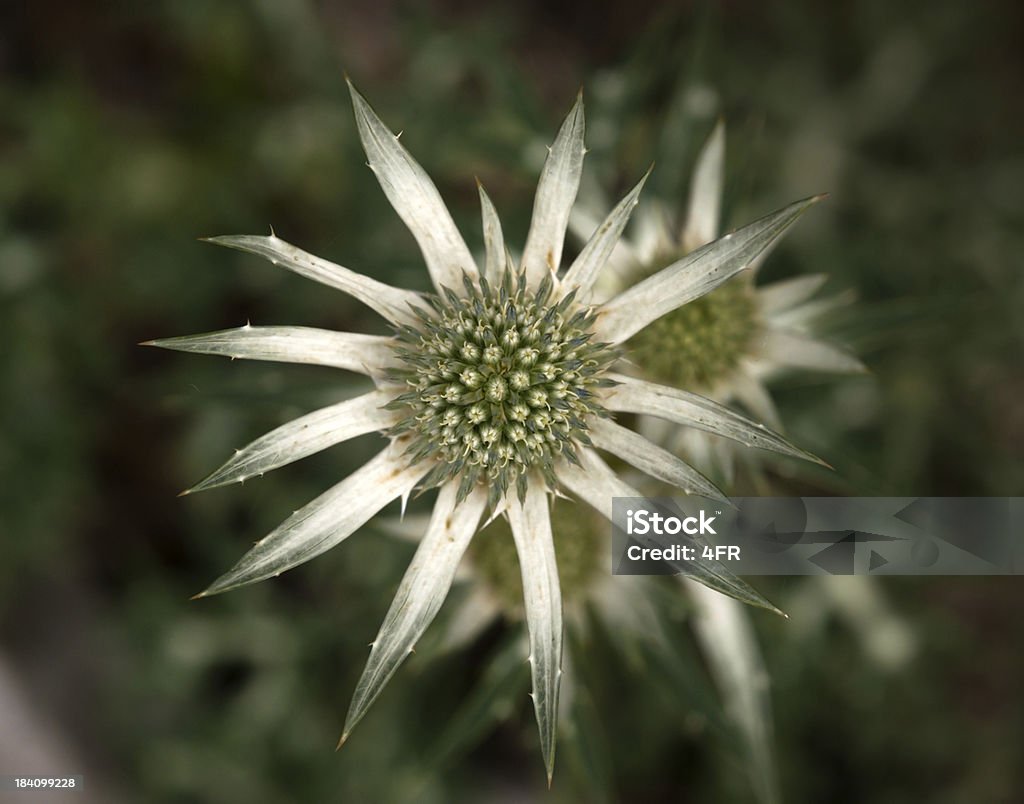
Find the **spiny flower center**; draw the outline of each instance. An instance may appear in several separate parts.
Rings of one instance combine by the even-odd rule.
[[[658,382],[686,389],[711,389],[735,370],[743,357],[751,353],[752,343],[760,329],[760,321],[752,287],[748,279],[741,276],[661,317],[629,340],[628,347],[649,377]],[[654,270],[645,270],[644,275],[652,274]],[[675,255],[666,265],[679,258]]]
[[[576,462],[576,443],[589,444],[587,420],[590,415],[607,415],[595,399],[593,388],[610,383],[600,377],[616,354],[607,344],[592,343],[593,312],[574,304],[574,292],[552,304],[553,282],[547,277],[535,292],[527,289],[524,275],[507,270],[496,288],[482,278],[478,286],[464,276],[464,297],[446,288],[443,296],[428,297],[432,310],[419,313],[419,325],[399,327],[397,354],[405,366],[391,376],[410,388],[391,403],[392,408],[406,409],[410,415],[389,433],[413,435],[408,454],[413,462],[428,460],[437,462],[422,482],[426,488],[460,477],[459,500],[465,497],[477,483],[487,483],[492,506],[514,484],[521,499],[525,495],[528,473],[536,468],[551,488],[555,485],[553,462],[561,456]]]

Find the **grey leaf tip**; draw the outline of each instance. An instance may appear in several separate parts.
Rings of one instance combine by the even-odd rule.
[[[224,583],[219,579],[215,581],[198,595],[198,597],[208,597],[220,594],[234,587],[234,586],[228,583]]]
[[[835,467],[823,459],[805,450],[801,450],[801,457],[811,462],[819,465],[831,471],[835,471]]]

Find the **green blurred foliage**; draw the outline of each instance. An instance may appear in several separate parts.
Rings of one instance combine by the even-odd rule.
[[[1014,495],[1024,486],[1024,345],[1022,87],[1024,17],[1013,3],[906,3],[536,4],[487,8],[465,3],[45,3],[6,4],[0,14],[0,513],[0,635],[5,653],[96,780],[130,801],[486,800],[504,794],[523,800],[749,800],[738,754],[687,632],[686,604],[666,586],[661,618],[677,654],[599,627],[570,639],[579,693],[564,724],[554,792],[545,794],[516,629],[499,623],[459,653],[424,646],[404,667],[341,753],[332,751],[352,689],[412,548],[369,527],[332,553],[273,582],[200,603],[186,599],[233,562],[250,542],[371,455],[380,440],[370,436],[245,485],[178,500],[174,496],[256,435],[308,409],[356,393],[360,381],[333,371],[154,353],[134,345],[145,339],[262,322],[383,332],[382,324],[352,300],[249,257],[195,242],[200,235],[259,232],[268,226],[304,248],[400,286],[427,287],[418,252],[364,165],[342,80],[345,68],[438,183],[471,247],[480,245],[474,174],[489,187],[511,243],[522,242],[544,146],[581,83],[588,96],[588,180],[622,191],[656,158],[651,193],[679,203],[696,150],[719,114],[729,122],[726,223],[734,226],[796,197],[831,192],[766,264],[767,278],[825,270],[834,289],[855,289],[859,303],[827,320],[833,335],[859,351],[874,373],[863,378],[788,377],[777,394],[791,438],[837,465],[834,475],[774,475],[778,492],[949,495]],[[754,613],[774,681],[783,790],[790,801],[1011,801],[1021,788],[1023,635],[1014,580],[892,580],[883,590],[917,637],[918,656],[897,672],[870,658],[851,623],[822,604],[816,629]],[[762,585],[776,601],[808,593],[800,579]]]

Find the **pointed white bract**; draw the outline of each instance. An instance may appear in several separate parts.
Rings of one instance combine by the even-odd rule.
[[[728,439],[713,436],[704,431],[688,427],[681,427],[674,430],[670,443],[672,449],[684,454],[696,465],[714,467],[725,483],[732,484],[735,479],[735,467],[737,452],[734,442]],[[662,423],[672,424],[663,420]]]
[[[799,333],[779,329],[769,328],[765,334],[761,347],[763,355],[779,366],[825,372],[848,373],[862,373],[867,370],[863,363],[854,356],[834,346]]]
[[[436,187],[424,170],[400,143],[397,136],[384,124],[350,81],[349,84],[359,135],[371,167],[392,206],[405,223],[418,243],[435,287],[440,294],[442,287],[460,288],[463,273],[476,280],[478,271],[468,249]]]
[[[637,214],[634,219],[632,244],[635,250],[636,257],[640,265],[650,265],[666,253],[666,244],[673,241],[673,227],[669,219],[669,214],[662,202],[657,199],[651,199]]]
[[[576,204],[570,216],[568,230],[578,241],[585,244],[593,237],[602,221],[600,217],[592,213],[589,209]],[[620,237],[607,261],[605,272],[620,273],[626,273],[640,262],[639,256],[630,240]],[[643,214],[642,208],[633,218],[635,226],[637,218]],[[599,277],[600,281],[604,279],[603,273]]]
[[[509,500],[508,517],[520,564],[526,617],[530,641],[530,660],[533,683],[533,701],[539,729],[541,749],[550,785],[553,772],[563,638],[562,603],[545,484],[531,481],[524,502]]]
[[[389,337],[342,332],[305,327],[283,326],[247,326],[201,334],[152,340],[142,344],[179,351],[225,356],[234,359],[246,359],[328,366],[361,373],[374,377],[378,376],[386,369],[395,367],[398,362],[394,354],[395,340]]]
[[[772,749],[774,742],[768,675],[750,619],[742,604],[689,578],[683,578],[696,606],[693,620],[694,630],[722,698],[726,714],[738,727],[745,741],[750,761],[747,765],[758,801],[768,804],[779,801],[778,783]]]
[[[412,291],[395,288],[308,253],[273,235],[267,236],[242,235],[209,237],[205,241],[262,256],[276,265],[280,265],[305,277],[339,289],[359,300],[394,324],[413,323],[417,319],[411,309],[424,306],[421,295]]]
[[[265,473],[360,435],[377,431],[384,431],[398,422],[401,414],[383,408],[393,397],[393,392],[376,391],[324,408],[293,420],[270,432],[238,451],[222,466],[188,491],[195,492],[245,480]]]
[[[593,285],[601,271],[607,264],[638,201],[639,195],[650,173],[649,170],[637,184],[613,210],[596,230],[566,273],[562,280],[562,288],[566,293],[578,288],[580,301],[589,297]]]
[[[703,147],[697,161],[693,178],[691,183],[687,216],[682,232],[681,241],[686,251],[692,251],[714,240],[718,235],[722,193],[724,180],[725,136],[724,122],[719,121],[710,137]]]
[[[579,188],[584,155],[584,111],[581,92],[562,125],[543,167],[535,197],[531,223],[521,263],[530,285],[535,288],[546,275],[556,273],[560,265],[565,235],[571,210]]]
[[[614,343],[621,343],[660,317],[714,289],[747,267],[756,256],[785,232],[809,206],[821,198],[816,197],[795,203],[702,247],[615,297],[603,306],[595,326],[598,339]]]
[[[716,402],[692,393],[619,375],[612,375],[620,384],[606,390],[603,401],[608,410],[651,415],[731,439],[750,447],[756,447],[823,464],[821,460],[791,444],[780,435]]]
[[[787,310],[812,297],[822,286],[828,278],[825,274],[810,274],[779,281],[758,288],[756,294],[759,306],[764,315],[770,315]]]
[[[428,526],[417,551],[401,583],[372,647],[369,659],[357,686],[346,720],[342,741],[346,739],[433,620],[448,593],[460,561],[477,527],[486,502],[486,491],[481,487],[476,488],[461,504],[457,504],[458,481],[451,481],[441,488]]]
[[[781,429],[781,420],[776,406],[767,389],[749,366],[737,371],[731,381],[731,390],[736,399],[762,423],[776,430]]]
[[[679,488],[686,494],[695,494],[709,498],[727,501],[727,496],[707,478],[695,469],[669,452],[654,444],[642,436],[609,420],[596,418],[590,424],[590,435],[595,446],[613,454],[651,476]]]
[[[856,299],[856,294],[852,290],[848,290],[822,298],[813,298],[772,314],[771,319],[771,325],[779,329],[803,332],[813,331],[816,322],[822,317],[851,304]]]
[[[408,494],[429,467],[423,462],[412,467],[402,454],[407,444],[395,441],[361,468],[291,516],[247,553],[236,565],[202,592],[200,596],[208,596],[269,578],[305,562],[335,546],[354,532],[392,500]]]
[[[485,251],[485,261],[484,276],[489,283],[495,285],[499,282],[506,265],[507,254],[500,219],[494,206],[482,185],[478,181],[478,188],[480,197],[482,216],[482,223]]]

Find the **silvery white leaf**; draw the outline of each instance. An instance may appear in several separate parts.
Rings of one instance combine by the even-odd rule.
[[[348,85],[352,99],[359,135],[371,167],[388,199],[417,241],[436,289],[440,292],[442,287],[461,288],[463,272],[475,280],[478,275],[476,265],[436,187],[424,170],[400,143],[398,138],[380,119],[349,80]]]
[[[562,125],[555,142],[551,147],[540,177],[535,197],[530,227],[521,261],[530,285],[536,287],[545,275],[557,273],[559,267],[570,213],[579,188],[584,154],[584,110],[581,92]]]
[[[748,766],[757,799],[764,804],[779,802],[778,782],[772,748],[774,742],[771,703],[769,693],[769,679],[749,616],[740,603],[733,599],[686,577],[684,581],[695,602],[694,630],[724,704],[725,713],[738,727],[745,741],[750,760]]]
[[[699,154],[691,183],[687,215],[681,238],[685,251],[690,252],[713,241],[718,235],[724,178],[725,134],[724,123],[720,120]]]
[[[141,344],[179,351],[225,356],[235,359],[247,359],[329,366],[376,376],[386,369],[399,365],[394,353],[395,339],[388,337],[292,326],[246,326],[238,328],[193,335],[150,340]]]
[[[769,315],[786,310],[812,297],[822,286],[828,278],[825,274],[812,274],[792,278],[760,286],[756,290],[756,295],[759,306],[763,314]]]
[[[799,333],[769,327],[760,345],[761,354],[778,365],[787,367],[814,371],[844,373],[865,373],[868,369],[859,359],[845,351],[829,344]]]
[[[361,468],[296,512],[255,546],[231,569],[197,596],[202,597],[222,592],[272,577],[307,561],[334,547],[354,532],[392,500],[408,494],[430,467],[425,462],[409,467],[407,458],[402,454],[408,444],[396,440]]]
[[[542,755],[546,766],[549,785],[553,774],[562,652],[563,627],[562,618],[562,603],[551,528],[546,489],[543,483],[530,482],[524,503],[511,499],[508,510],[508,517],[521,569],[526,617],[530,641],[530,661],[533,683],[532,697],[539,729]]]
[[[506,251],[500,219],[494,206],[479,180],[478,187],[480,197],[482,214],[482,222],[485,250],[485,266],[484,275],[488,282],[496,286],[503,274],[506,263]]]
[[[760,448],[807,460],[827,466],[821,459],[791,444],[780,435],[716,402],[696,394],[620,375],[608,375],[620,383],[604,392],[604,406],[610,410],[651,415],[729,438],[747,446]]]
[[[567,292],[578,287],[580,300],[589,297],[595,281],[606,265],[616,246],[620,241],[623,230],[638,202],[639,195],[650,173],[650,169],[636,185],[609,214],[603,222],[594,232],[563,278],[562,287]]]
[[[424,307],[421,296],[413,291],[395,288],[308,253],[272,235],[268,236],[238,235],[205,238],[205,241],[258,255],[306,277],[341,290],[359,300],[393,323],[413,324],[418,320],[410,308]]]
[[[772,428],[777,430],[781,429],[781,422],[779,414],[774,402],[768,390],[758,377],[756,369],[745,361],[740,369],[735,372],[729,382],[731,394],[761,422]]]
[[[686,494],[695,494],[705,497],[727,501],[727,496],[707,478],[687,463],[638,434],[609,420],[594,417],[590,425],[590,434],[595,446],[612,453],[649,475],[679,488]]]
[[[378,634],[372,645],[369,659],[357,685],[347,716],[341,742],[344,742],[433,620],[447,595],[461,559],[477,527],[488,496],[482,486],[477,486],[461,504],[457,503],[458,481],[454,480],[441,487],[429,524],[415,555],[400,585]]]
[[[295,419],[268,433],[238,451],[221,467],[185,493],[191,493],[249,479],[285,465],[357,436],[372,432],[385,430],[398,422],[401,413],[383,408],[394,394],[380,391],[375,391],[356,398],[332,405]]]

